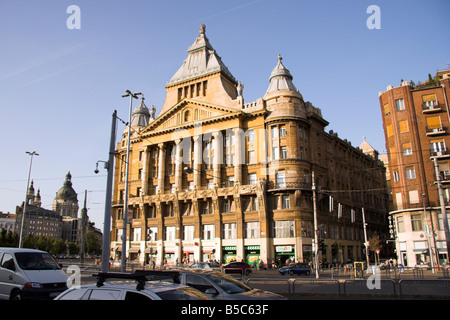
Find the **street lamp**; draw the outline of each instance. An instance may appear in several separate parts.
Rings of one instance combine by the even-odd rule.
[[[22,248],[23,242],[23,237],[24,219],[27,205],[28,197],[28,192],[30,179],[32,164],[33,157],[34,155],[38,156],[40,155],[35,152],[37,151],[29,152],[27,151],[26,153],[31,156],[30,158],[30,162],[28,176],[26,192],[25,200],[22,214],[21,225],[19,241],[19,248]]]
[[[126,94],[122,95],[123,98],[130,97],[129,117],[128,126],[127,148],[126,159],[125,185],[124,197],[123,220],[122,248],[121,267],[121,272],[126,272],[126,256],[127,228],[128,206],[128,182],[129,164],[130,144],[131,128],[132,108],[132,104],[133,98],[138,100],[138,96],[143,94],[141,92],[133,93],[132,94],[130,90],[126,90]]]

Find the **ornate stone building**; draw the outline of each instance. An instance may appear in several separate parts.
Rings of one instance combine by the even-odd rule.
[[[377,233],[383,238],[386,234],[387,201],[385,171],[382,163],[352,146],[348,141],[339,139],[336,133],[323,131],[328,124],[320,110],[304,99],[293,83],[293,76],[284,65],[280,55],[269,78],[269,86],[263,97],[253,102],[244,103],[243,84],[235,79],[211,45],[202,24],[198,37],[188,50],[188,56],[166,86],[166,98],[158,118],[154,114],[155,107],[150,113],[142,100],[133,113],[130,153],[127,241],[127,258],[145,263],[154,258],[157,264],[214,260],[224,263],[233,260],[244,260],[251,263],[260,259],[267,263],[276,260],[284,264],[288,260],[311,261],[312,257],[314,233],[313,214],[317,209],[319,237],[325,241],[320,255],[324,261],[344,262],[363,258],[364,237],[361,213],[364,206],[369,237]],[[117,146],[112,214],[111,256],[117,260],[121,255],[124,212],[125,166],[128,133],[127,128]],[[312,196],[313,176],[318,196],[314,204]]]

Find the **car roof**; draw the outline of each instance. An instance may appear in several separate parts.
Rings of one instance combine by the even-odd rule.
[[[47,253],[46,251],[36,250],[37,249],[24,248],[6,247],[0,247],[0,252],[6,252],[10,253],[21,252],[32,252]]]
[[[100,289],[104,288],[109,289],[122,289],[133,291],[148,291],[156,293],[184,288],[188,287],[188,286],[175,283],[163,282],[146,282],[144,290],[136,290],[136,282],[124,280],[120,281],[113,280],[115,281],[110,281],[104,282],[102,286],[98,286],[96,283],[92,283],[86,284],[80,286],[81,289],[93,289],[95,288]]]

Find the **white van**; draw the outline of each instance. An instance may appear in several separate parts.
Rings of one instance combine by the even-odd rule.
[[[52,299],[62,292],[67,289],[67,276],[51,255],[44,251],[29,249],[10,248],[0,247],[0,299],[20,300],[23,299]]]

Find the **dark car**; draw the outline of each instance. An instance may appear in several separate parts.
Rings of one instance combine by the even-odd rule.
[[[294,264],[291,264],[288,266],[283,267],[279,269],[280,274],[283,275],[287,274],[292,275],[296,274],[297,275],[309,275],[311,274],[311,270],[310,266],[304,263],[298,263]]]
[[[249,275],[252,271],[252,269],[250,265],[244,262],[233,262],[224,266],[223,269],[225,273],[237,273],[243,275]]]

